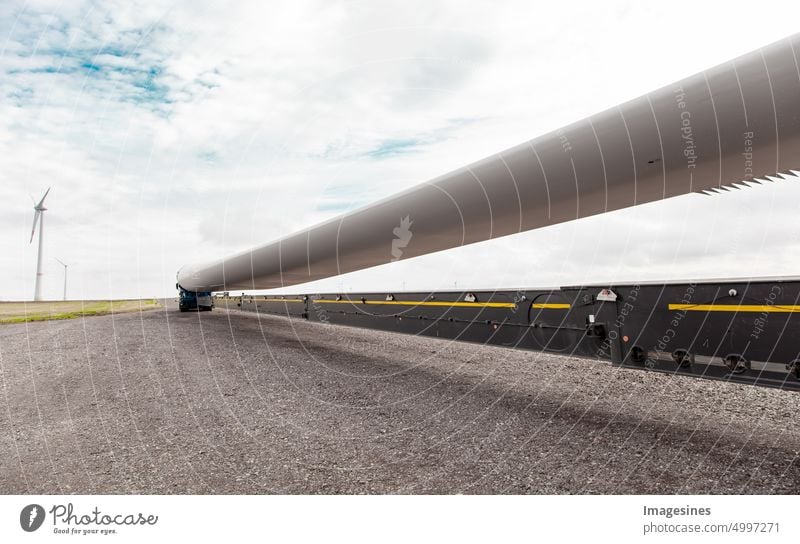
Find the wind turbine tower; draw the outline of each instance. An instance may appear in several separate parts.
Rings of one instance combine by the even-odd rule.
[[[49,187],[41,199],[34,207],[35,212],[30,242],[31,244],[35,235],[37,220],[39,223],[38,256],[37,263],[37,267],[35,283],[34,301],[38,301],[42,300],[41,291],[42,267],[43,245],[43,217],[46,209],[43,205],[44,201],[50,190]]]
[[[59,263],[64,267],[64,277],[63,296],[63,300],[66,301],[67,299],[67,277],[68,265],[59,259],[57,257],[55,260]]]

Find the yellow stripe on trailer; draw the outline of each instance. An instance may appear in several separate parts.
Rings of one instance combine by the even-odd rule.
[[[567,303],[534,303],[531,308],[538,309],[570,309],[571,305]]]
[[[480,303],[482,302],[459,302],[437,301],[400,301],[370,300],[360,301],[362,300],[334,300],[318,299],[311,302],[314,303],[337,304],[345,304],[390,305],[415,306],[459,307],[486,308],[515,308],[516,304],[512,303],[490,302]]]
[[[772,313],[791,313],[800,312],[800,305],[736,305],[714,304],[669,304],[668,309],[672,311],[680,310],[691,311],[741,312]]]

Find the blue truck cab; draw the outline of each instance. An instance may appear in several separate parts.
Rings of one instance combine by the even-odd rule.
[[[179,308],[181,312],[189,311],[193,310],[198,311],[211,311],[213,308],[213,299],[211,292],[195,292],[186,290],[176,283],[176,287],[179,291]]]

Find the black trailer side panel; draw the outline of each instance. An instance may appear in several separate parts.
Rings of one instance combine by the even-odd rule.
[[[754,281],[630,284],[493,291],[413,293],[368,293],[225,297],[219,306],[336,324],[548,352],[609,361],[621,366],[790,389],[800,389],[800,281],[761,280]]]

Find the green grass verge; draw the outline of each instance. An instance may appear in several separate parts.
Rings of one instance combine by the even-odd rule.
[[[0,324],[6,324],[55,320],[73,319],[82,317],[153,310],[162,307],[156,299],[147,299],[143,300],[88,301],[4,302],[0,302]]]

